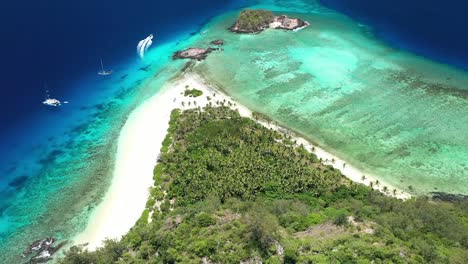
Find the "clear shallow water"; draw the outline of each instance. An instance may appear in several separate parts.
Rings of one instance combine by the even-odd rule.
[[[6,256],[7,263],[20,263],[17,257],[27,244],[36,239],[48,236],[54,236],[60,239],[68,239],[85,228],[89,214],[102,198],[110,184],[116,147],[117,137],[126,117],[135,107],[147,98],[157,92],[165,81],[176,74],[180,69],[183,63],[172,63],[168,66],[169,56],[176,47],[171,44],[153,49],[144,63],[129,64],[127,69],[115,74],[111,79],[107,80],[108,90],[95,93],[92,99],[85,104],[79,106],[73,111],[64,107],[56,113],[52,113],[40,121],[52,124],[48,129],[58,129],[48,133],[42,130],[47,128],[40,124],[32,124],[31,127],[39,132],[37,135],[25,126],[25,138],[32,137],[29,141],[22,141],[18,148],[2,161],[2,167],[10,178],[4,178],[0,195],[4,198],[1,202],[0,233],[0,242],[6,250],[2,251],[2,257]],[[60,122],[62,112],[71,111],[72,113],[64,113],[72,120]],[[146,72],[141,71],[140,67],[144,67],[151,62],[151,68]],[[157,78],[151,78],[157,70]],[[54,124],[54,118],[58,118],[58,124]],[[14,143],[4,147],[14,147]]]
[[[312,26],[298,32],[289,32],[269,30],[258,35],[235,35],[225,32],[221,37],[227,39],[224,51],[209,57],[207,61],[197,66],[197,71],[216,83],[246,105],[273,118],[282,124],[297,131],[352,164],[390,184],[405,190],[412,186],[416,193],[443,192],[468,194],[468,134],[464,132],[468,129],[468,73],[391,48],[375,38],[370,29],[351,20],[315,4],[310,5],[297,1],[272,6],[268,3],[258,6],[279,10],[310,21]],[[222,17],[213,24],[219,31],[232,23],[235,13]]]
[[[0,149],[2,156],[0,163],[0,244],[2,248],[0,263],[21,263],[20,254],[28,244],[37,239],[52,236],[65,240],[70,239],[86,227],[89,215],[98,204],[110,185],[118,135],[127,117],[139,104],[159,91],[166,81],[180,72],[184,65],[182,61],[172,62],[171,55],[182,46],[197,40],[198,36],[192,33],[194,29],[188,25],[188,31],[175,32],[172,38],[164,42],[157,40],[143,61],[136,58],[135,48],[131,50],[132,58],[113,65],[114,74],[108,77],[101,78],[94,73],[70,84],[74,86],[61,93],[60,99],[70,101],[70,104],[57,108],[42,107],[39,100],[38,111],[29,115],[14,126],[9,126],[2,130]]]
[[[0,163],[1,176],[0,183],[0,244],[5,246],[1,259],[13,264],[25,245],[35,239],[50,235],[65,239],[70,238],[85,227],[89,214],[103,196],[110,183],[117,137],[127,115],[145,99],[157,92],[164,82],[179,72],[184,63],[171,61],[170,56],[173,51],[191,46],[207,46],[209,41],[219,38],[226,39],[225,51],[213,53],[208,60],[197,65],[196,70],[220,85],[241,102],[302,133],[312,140],[370,173],[376,174],[386,181],[404,189],[412,184],[418,192],[442,191],[467,194],[467,137],[465,132],[467,124],[467,77],[465,73],[394,50],[377,41],[370,30],[312,1],[262,1],[256,6],[284,12],[291,12],[312,22],[312,26],[299,32],[268,31],[254,36],[230,34],[226,29],[234,20],[235,13],[216,18],[201,29],[202,35],[176,34],[176,38],[158,44],[142,63],[133,57],[112,66],[116,73],[109,78],[90,77],[73,81],[72,88],[59,92],[60,97],[70,100],[71,104],[58,109],[41,108],[16,126],[2,129],[1,153],[6,153]]]

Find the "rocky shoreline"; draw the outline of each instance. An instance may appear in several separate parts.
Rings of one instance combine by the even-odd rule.
[[[40,239],[33,242],[23,251],[22,256],[24,258],[29,258],[29,261],[26,263],[43,263],[47,262],[52,259],[52,256],[60,249],[66,244],[66,241],[62,242],[55,246],[54,245],[56,239],[52,237],[48,237],[46,238]]]
[[[297,18],[289,18],[289,17],[285,15],[280,15],[282,16],[277,16],[274,18],[274,22],[272,22],[269,26],[270,28],[277,29],[291,30],[292,31],[304,28],[310,25],[310,23]]]
[[[201,61],[207,58],[207,57],[211,52],[220,50],[220,48],[217,48],[210,47],[206,48],[189,48],[185,50],[175,52],[172,57],[174,60],[179,59],[190,59],[194,60]],[[219,47],[224,45],[224,40],[220,39],[218,39],[210,42],[211,45]]]

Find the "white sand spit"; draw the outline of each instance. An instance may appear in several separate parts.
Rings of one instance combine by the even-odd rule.
[[[193,74],[186,74],[176,81],[169,83],[157,94],[146,101],[131,113],[120,134],[118,141],[118,147],[114,172],[112,183],[101,204],[96,208],[91,217],[86,230],[77,236],[73,242],[77,244],[88,243],[88,249],[92,250],[102,245],[103,240],[107,238],[119,238],[129,231],[136,222],[144,210],[149,194],[149,189],[153,184],[153,169],[156,164],[160,149],[168,129],[171,111],[176,108],[187,109],[206,106],[210,102],[216,107],[216,101],[224,102],[231,102],[233,109],[237,109],[243,117],[252,118],[252,112],[247,108],[239,104],[218,89],[210,85],[197,75]],[[290,135],[299,144],[303,144],[306,148],[314,153],[328,164],[342,171],[344,175],[353,181],[369,185],[371,181],[375,183],[375,178],[368,174],[363,181],[363,173],[345,161],[308,142],[308,141],[277,125],[260,122],[265,126]],[[408,194],[399,190],[393,195],[393,187],[382,182],[373,187],[382,191],[385,185],[389,191],[385,194],[404,199],[412,197]],[[193,98],[184,96],[184,92],[187,86],[203,91],[203,96]],[[210,101],[207,96],[211,97]]]

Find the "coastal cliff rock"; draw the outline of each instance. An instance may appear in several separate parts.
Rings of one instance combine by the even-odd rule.
[[[66,244],[66,242],[62,242],[55,246],[52,245],[56,242],[56,239],[52,237],[48,237],[46,238],[40,239],[33,242],[23,251],[22,256],[23,258],[30,257],[28,264],[29,263],[43,263],[49,261],[54,254],[62,247]]]
[[[305,21],[295,18],[290,18],[287,16],[284,15],[280,16],[276,16],[273,21],[274,22],[270,23],[269,27],[275,29],[296,30],[306,27],[310,25],[307,21]]]
[[[275,16],[271,11],[265,10],[245,10],[241,12],[238,18],[234,24],[230,29],[231,33],[232,32],[243,34],[247,33],[259,33],[268,28],[277,29],[293,30],[297,30],[311,25],[307,22],[296,18],[290,18],[285,15]]]

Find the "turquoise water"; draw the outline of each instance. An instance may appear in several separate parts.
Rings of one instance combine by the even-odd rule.
[[[53,235],[61,239],[69,239],[85,228],[90,213],[101,200],[111,180],[117,136],[129,113],[145,100],[156,93],[166,81],[178,74],[184,65],[183,61],[172,62],[171,56],[174,51],[193,46],[206,47],[211,40],[221,38],[227,41],[223,51],[212,53],[206,61],[196,64],[194,70],[221,87],[240,102],[296,131],[369,174],[402,189],[413,186],[416,193],[428,193],[434,191],[468,194],[468,107],[468,74],[389,47],[375,38],[369,28],[323,7],[314,1],[262,1],[256,7],[267,8],[308,20],[313,25],[298,32],[268,30],[258,35],[239,35],[230,33],[227,29],[233,22],[237,12],[228,13],[214,19],[201,29],[203,33],[165,43],[157,43],[144,61],[131,61],[114,68],[115,72],[111,79],[91,79],[77,83],[79,87],[96,87],[91,95],[78,90],[66,96],[82,103],[69,105],[75,111],[58,111],[50,114],[38,124],[24,123],[23,145],[11,146],[16,150],[1,161],[1,168],[11,168],[17,177],[10,179],[13,184],[1,192],[16,193],[14,200],[0,201],[0,242],[4,249],[0,262],[15,263],[19,261],[18,255],[28,243],[35,239]],[[55,130],[53,134],[42,132],[41,125]],[[30,179],[22,186],[22,175]],[[60,123],[53,122],[61,115]],[[36,175],[27,175],[34,170]]]
[[[6,167],[11,167],[15,174],[27,175],[28,181],[16,187],[12,185],[2,190],[2,195],[8,192],[14,192],[15,196],[3,195],[15,199],[1,200],[0,229],[0,243],[3,249],[0,263],[21,263],[20,254],[29,243],[36,239],[53,236],[61,240],[68,240],[86,227],[89,215],[99,203],[110,185],[116,150],[117,138],[127,116],[143,101],[156,93],[168,79],[180,72],[184,62],[172,62],[171,55],[178,47],[175,42],[161,43],[146,56],[144,61],[129,62],[115,68],[112,78],[101,80],[87,80],[76,84],[83,88],[90,84],[96,88],[95,92],[85,94],[77,92],[67,96],[74,99],[69,105],[63,105],[61,110],[44,117],[39,124],[27,124],[23,140],[14,153],[2,160]],[[29,128],[34,128],[38,134],[33,133]],[[182,41],[191,42],[191,38]],[[77,109],[65,109],[67,107]]]
[[[299,1],[292,4],[259,5],[310,21],[312,26],[298,32],[268,30],[258,35],[236,35],[222,30],[231,24],[236,14],[227,14],[209,26],[217,31],[212,36],[224,38],[227,43],[223,52],[214,54],[196,67],[196,71],[217,84],[241,102],[253,109],[269,116],[281,124],[293,129],[334,154],[359,168],[367,175],[372,175],[393,186],[418,194],[441,192],[468,194],[468,74],[445,65],[435,63],[420,57],[391,48],[374,37],[370,29],[351,20],[344,16],[323,8],[316,4],[309,5]]]

